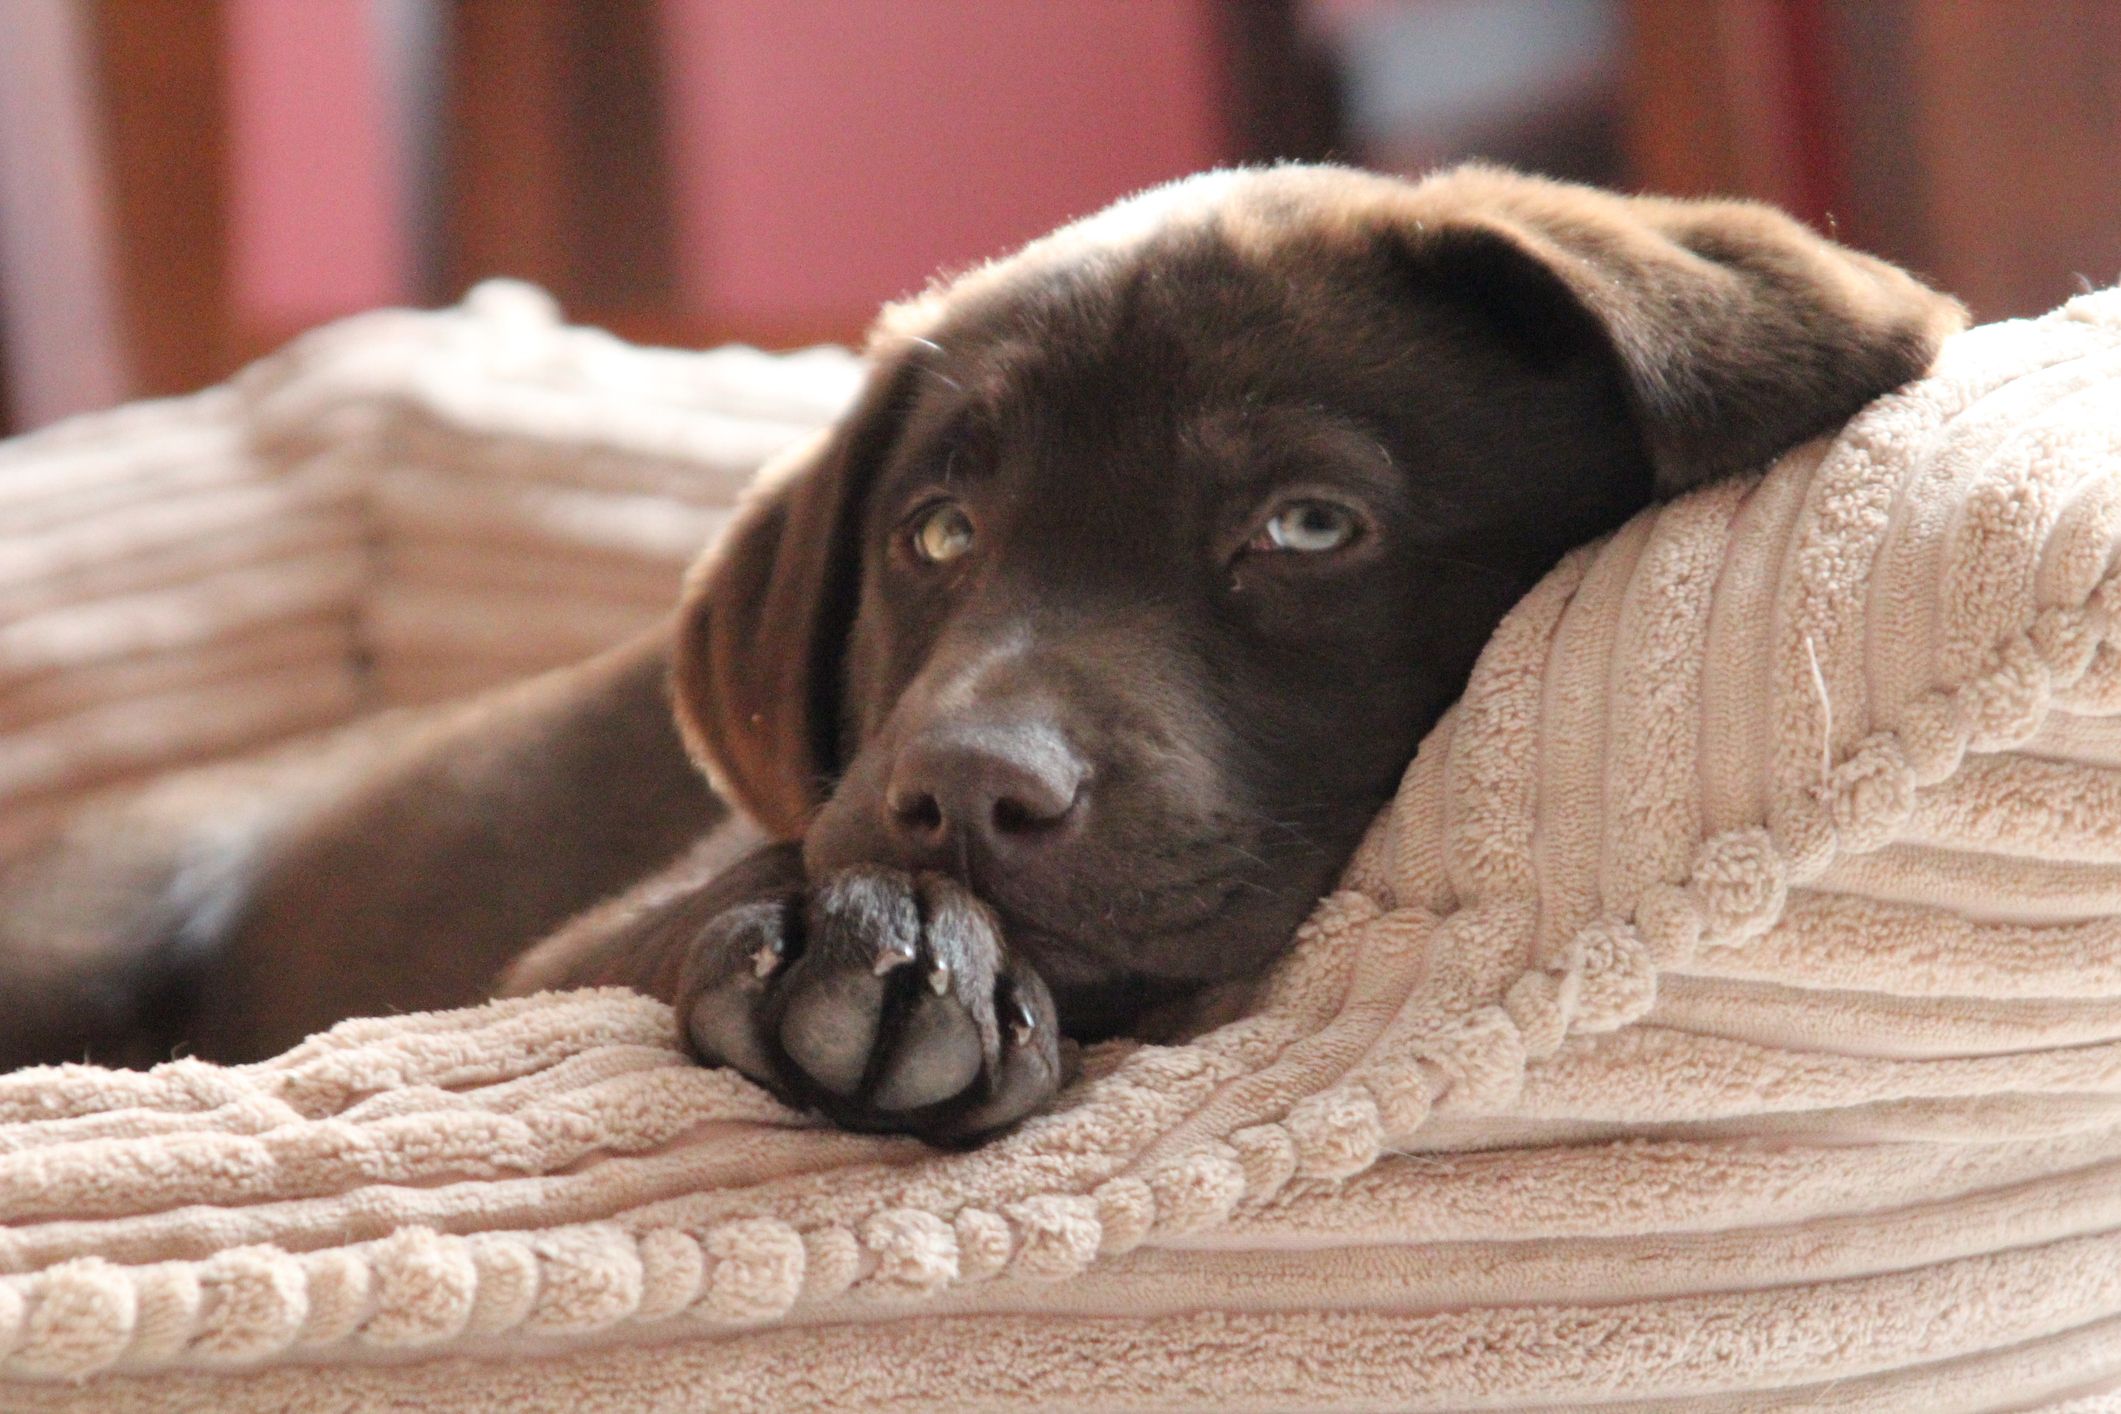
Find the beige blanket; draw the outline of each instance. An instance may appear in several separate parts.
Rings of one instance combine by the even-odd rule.
[[[174,1063],[144,1075],[69,1067],[0,1078],[0,1373],[6,1409],[290,1409],[1281,1408],[2110,1409],[2121,1382],[2121,573],[2121,291],[1954,339],[1933,374],[1753,482],[1709,489],[1572,556],[1511,614],[1346,876],[1240,1019],[1183,1044],[1098,1046],[1054,1111],[969,1154],[817,1129],[731,1075],[685,1064],[662,1006],[622,993],[556,994],[462,1012],[350,1022],[258,1067]]]
[[[835,416],[855,390],[860,362],[837,348],[776,357],[737,347],[695,355],[630,347],[595,331],[562,327],[548,298],[526,285],[488,283],[455,312],[368,314],[313,333],[219,389],[79,420],[0,445],[0,859],[35,842],[85,791],[337,724],[371,710],[457,695],[598,652],[667,614],[683,570],[763,459]]]

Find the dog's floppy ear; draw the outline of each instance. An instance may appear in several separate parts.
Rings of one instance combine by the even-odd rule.
[[[1416,274],[1453,299],[1475,304],[1534,356],[1560,356],[1587,339],[1613,364],[1664,495],[1730,472],[1752,469],[1850,417],[1861,405],[1925,372],[1943,338],[1965,325],[1964,308],[1887,263],[1839,246],[1778,211],[1754,203],[1627,197],[1476,166],[1448,171],[1421,184],[1393,214],[1394,236]]]
[[[837,776],[844,653],[860,587],[862,510],[878,467],[896,440],[908,378],[905,360],[879,354],[856,405],[839,422],[765,466],[725,532],[688,572],[679,608],[672,658],[673,707],[688,749],[721,793],[776,839],[799,838]]]

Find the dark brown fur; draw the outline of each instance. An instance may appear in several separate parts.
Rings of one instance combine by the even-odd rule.
[[[779,464],[688,584],[674,629],[431,731],[232,870],[225,928],[199,952],[189,1036],[214,1055],[259,1055],[347,1013],[469,1000],[527,942],[665,865],[716,818],[687,753],[749,820],[560,931],[517,964],[511,988],[623,981],[677,1002],[694,1048],[848,1124],[970,1138],[1036,1109],[1059,1083],[1059,1037],[1126,1028],[1146,1002],[1258,971],[1330,884],[1504,611],[1567,548],[1609,530],[1656,496],[1760,465],[1920,372],[1961,313],[1922,285],[1757,206],[1629,199],[1473,167],[1412,185],[1336,169],[1293,168],[1201,178],[1136,200],[885,314],[861,404],[832,431]],[[1290,496],[1345,504],[1363,528],[1347,548],[1310,556],[1246,546]],[[960,560],[922,563],[909,528],[942,499],[962,507],[974,538]]]

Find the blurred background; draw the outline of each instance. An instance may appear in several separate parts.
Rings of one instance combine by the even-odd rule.
[[[448,303],[487,274],[524,276],[554,291],[570,316],[638,340],[697,346],[736,340],[776,347],[856,339],[877,304],[1144,185],[1220,163],[1324,156],[1409,174],[1469,154],[1623,188],[1759,196],[1952,288],[1984,319],[2036,312],[2121,272],[2121,4],[2115,0],[451,0],[0,0],[0,430],[18,430],[126,398],[199,388],[315,323],[376,305]]]

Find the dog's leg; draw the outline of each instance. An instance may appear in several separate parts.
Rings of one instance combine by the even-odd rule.
[[[662,867],[715,824],[724,812],[687,757],[672,720],[666,693],[665,630],[584,663],[474,701],[413,736],[355,786],[263,849],[201,983],[194,1037],[200,1051],[218,1060],[266,1056],[343,1017],[465,1004],[484,997],[514,956],[587,907]]]
[[[320,737],[298,740],[241,760],[184,770],[144,787],[119,788],[79,808],[59,833],[0,867],[0,1071],[34,1063],[92,1060],[105,1065],[147,1065],[189,1045],[201,978],[228,936],[255,879],[261,856],[275,841],[299,833],[316,814],[383,768],[436,716],[434,708],[381,714]]]
[[[67,1059],[153,1060],[175,1046],[224,1062],[264,1057],[346,1016],[466,1004],[484,997],[512,956],[585,908],[664,866],[725,813],[685,754],[668,707],[663,630],[596,659],[461,705],[360,728],[267,767],[220,768],[151,792],[152,809],[136,802],[92,819],[0,879],[0,982],[14,1014],[0,1019],[0,1064]]]
[[[121,800],[86,806],[63,832],[0,868],[0,1071],[37,1063],[93,1061],[105,1065],[146,1065],[168,1058],[181,1036],[201,954],[193,946],[203,922],[211,932],[215,902],[230,896],[247,847],[270,828],[268,798],[251,775],[208,769]]]

